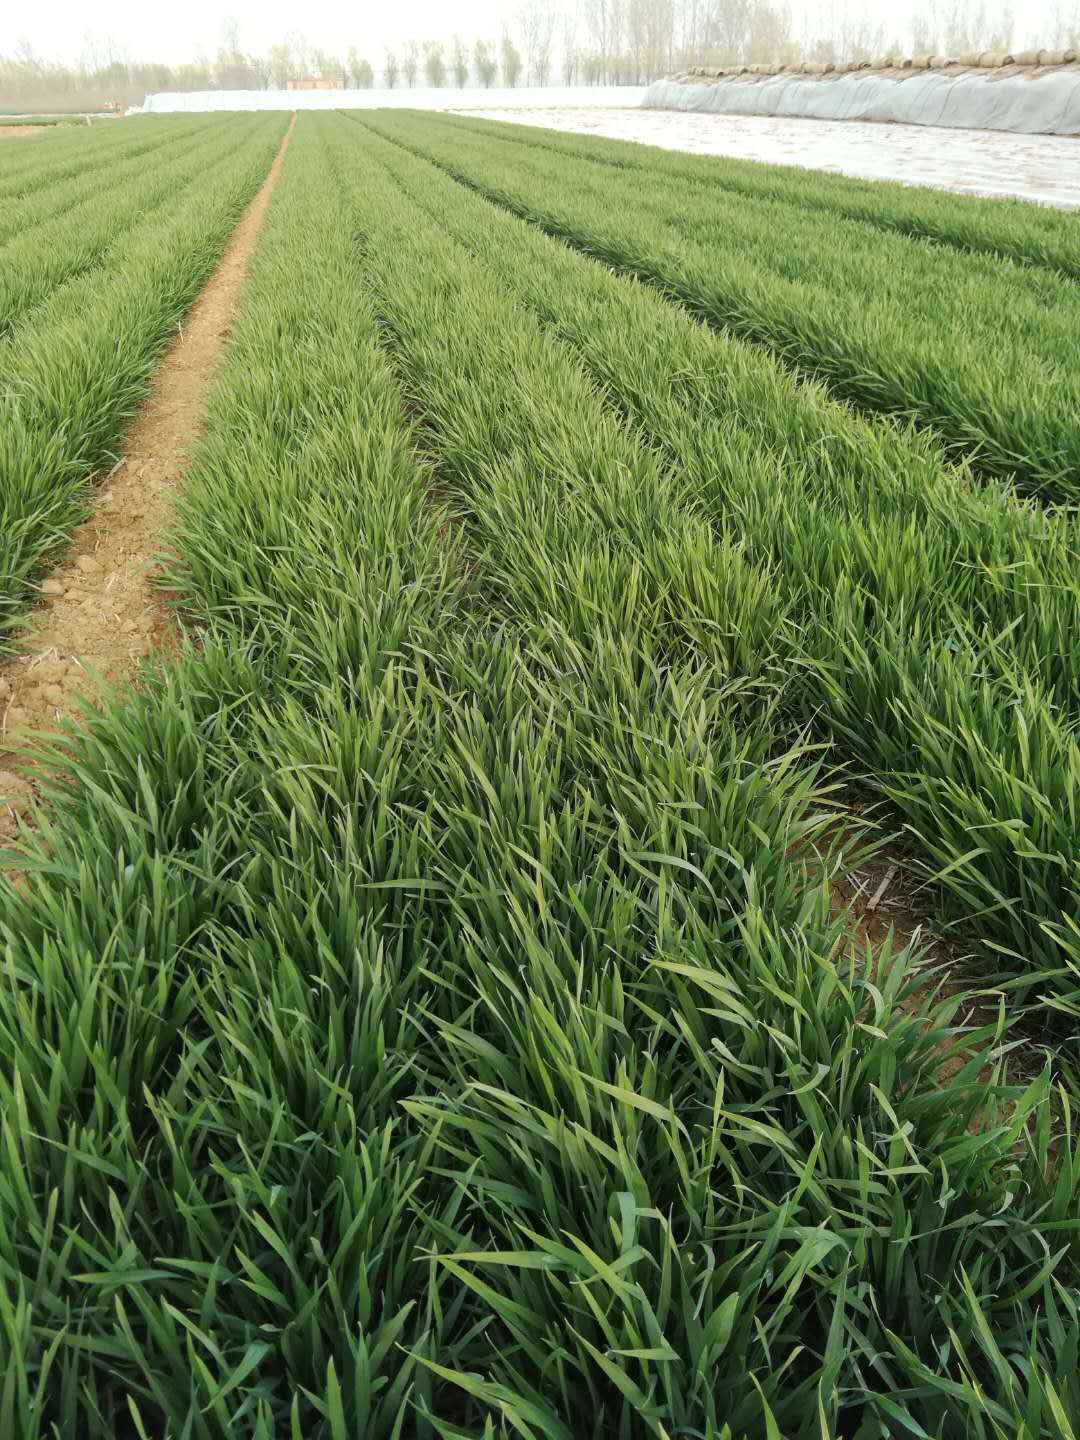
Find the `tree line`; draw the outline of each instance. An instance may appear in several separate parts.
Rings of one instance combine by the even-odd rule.
[[[889,28],[852,0],[815,0],[795,24],[787,0],[566,0],[562,7],[550,0],[522,0],[513,21],[498,38],[408,40],[377,55],[351,46],[342,54],[322,50],[295,33],[259,55],[243,49],[235,21],[225,21],[216,56],[178,65],[132,62],[111,42],[92,42],[78,64],[64,65],[41,59],[26,44],[0,59],[0,108],[14,110],[90,108],[110,100],[136,105],[149,92],[285,88],[289,79],[305,76],[342,76],[350,88],[481,87],[531,85],[639,85],[693,65],[861,59],[884,53],[956,53],[977,49],[1006,50],[1013,42],[1017,19],[1008,0],[921,0],[903,30]],[[1056,7],[1037,42],[1052,47],[1080,46],[1080,0],[1055,0]]]

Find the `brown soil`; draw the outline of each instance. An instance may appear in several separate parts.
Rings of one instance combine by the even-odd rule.
[[[54,127],[31,125],[15,125],[11,126],[0,126],[0,139],[15,139],[28,137],[36,134],[43,133],[47,130]]]
[[[219,266],[193,306],[155,372],[147,400],[129,432],[121,459],[101,484],[91,516],[75,531],[63,562],[40,587],[40,602],[30,617],[22,641],[23,654],[0,669],[0,845],[11,840],[34,800],[33,767],[20,753],[29,734],[50,730],[78,699],[92,698],[98,686],[128,680],[151,650],[168,650],[178,637],[175,615],[158,581],[156,555],[160,552],[171,500],[200,434],[204,408],[214,380],[255,243],[295,122],[295,115],[266,179],[234,230]]]
[[[980,983],[971,955],[933,928],[933,897],[915,875],[909,859],[898,847],[886,847],[870,861],[847,875],[832,888],[833,913],[847,909],[851,947],[857,956],[870,956],[876,968],[889,944],[892,954],[912,944],[919,955],[919,971],[927,972],[900,1008],[913,1015],[930,996],[962,1002],[951,1024],[958,1034],[938,1049],[937,1079],[945,1085],[971,1058],[965,1036],[998,1021],[1001,992]],[[1007,1067],[1013,1081],[1032,1081],[1046,1063],[1043,1047],[1035,1045],[1012,1052]],[[981,1078],[989,1083],[990,1070],[983,1070]]]
[[[890,937],[895,950],[913,943],[928,954],[928,962],[938,946],[930,935],[932,908],[924,904],[919,885],[913,878],[903,853],[892,845],[875,854],[873,859],[847,874],[833,889],[833,910],[849,909],[853,942],[863,950],[879,951]]]

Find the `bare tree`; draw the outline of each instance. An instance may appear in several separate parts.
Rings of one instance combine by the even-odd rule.
[[[867,14],[861,11],[855,16],[845,9],[835,35],[835,47],[838,58],[846,61],[869,59],[884,52],[886,48],[884,23],[875,24]]]
[[[414,86],[417,76],[419,65],[419,47],[416,41],[409,41],[404,46],[404,58],[401,68],[409,88]]]
[[[932,53],[937,47],[937,26],[932,16],[932,7],[921,6],[913,13],[911,29],[913,54]]]
[[[210,68],[206,60],[201,58],[195,62],[182,65],[177,68],[176,77],[176,88],[183,91],[196,91],[209,89],[211,80]]]
[[[905,36],[889,35],[862,0],[800,0],[798,42],[791,26],[792,0],[536,0],[513,0],[518,23],[496,44],[479,40],[471,49],[456,35],[449,45],[412,43],[385,54],[384,83],[417,85],[421,67],[425,84],[441,85],[551,84],[556,49],[563,81],[572,84],[648,82],[680,65],[790,60],[802,56],[833,60],[865,58],[897,49],[957,54],[970,50],[1007,50],[1017,43],[1067,49],[1080,42],[1080,0],[1048,0],[1039,32],[1021,16],[1022,34],[1016,34],[1016,0],[913,0]],[[13,57],[0,59],[0,90],[15,103],[33,105],[50,98],[62,108],[70,108],[75,98],[139,100],[148,90],[283,87],[293,74],[341,73],[341,57],[321,52],[295,31],[260,57],[244,54],[237,20],[226,15],[212,62],[203,57],[186,66],[134,65],[114,38],[87,35],[79,64],[67,67],[42,61],[24,41]],[[351,47],[344,65],[352,85],[370,86],[376,81],[370,65]]]
[[[609,77],[614,84],[625,84],[629,63],[629,58],[626,51],[627,15],[628,0],[608,0]]]
[[[221,24],[221,50],[229,54],[239,53],[239,29],[237,19],[233,16],[225,16]]]
[[[630,64],[630,74],[634,84],[640,84],[644,73],[646,38],[646,13],[651,0],[628,0],[627,17],[627,41]]]
[[[334,54],[317,48],[311,51],[310,58],[311,69],[314,74],[325,77],[340,77],[347,74],[347,64],[343,62]]]
[[[646,12],[645,29],[646,80],[651,81],[670,71],[673,63],[673,41],[674,11],[673,0],[651,0]]]
[[[528,81],[538,85],[546,85],[550,73],[552,45],[556,15],[548,0],[524,0],[520,9],[519,16],[525,52],[525,64]]]
[[[229,17],[222,22],[222,39],[214,69],[214,77],[217,87],[223,90],[241,90],[258,88],[258,76],[255,66],[240,50],[238,25],[234,18]]]
[[[608,78],[611,8],[612,0],[585,0],[585,18],[589,35],[595,50],[597,75],[601,84]]]
[[[706,43],[708,48],[722,64],[744,59],[749,49],[753,8],[753,0],[717,0],[708,18],[706,30]]]
[[[307,39],[302,32],[290,31],[285,38],[285,42],[288,46],[292,55],[297,74],[305,74],[310,73],[313,67],[312,49]]]
[[[773,61],[785,61],[794,57],[789,14],[784,7],[775,0],[754,0],[750,15],[746,49],[741,58],[752,63],[769,63]],[[863,36],[862,45],[868,44],[864,36],[870,32],[866,22],[862,22],[863,28],[859,33]],[[879,26],[877,42],[880,47],[881,39]]]
[[[943,45],[946,53],[953,55],[972,50],[1004,51],[1010,47],[1015,26],[1011,6],[1007,3],[988,3],[984,0],[975,5],[968,0],[954,0],[943,15]]]
[[[691,46],[692,52],[697,62],[702,63],[706,59],[708,22],[710,17],[709,0],[693,0],[691,7],[691,23],[692,27]]]
[[[1080,0],[1057,0],[1048,22],[1047,33],[1047,44],[1056,48],[1080,48]]]
[[[580,69],[579,26],[579,14],[576,2],[563,12],[562,49],[562,72],[564,84],[571,86],[575,84]]]

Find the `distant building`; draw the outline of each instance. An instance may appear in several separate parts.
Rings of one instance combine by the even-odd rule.
[[[285,86],[289,90],[345,90],[345,78],[344,73],[314,77],[301,77],[288,79]]]

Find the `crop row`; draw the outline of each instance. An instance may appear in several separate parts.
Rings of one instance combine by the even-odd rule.
[[[82,125],[86,123],[82,116],[71,114],[47,115],[34,115],[29,118],[21,114],[1,114],[0,119],[0,127],[16,126],[20,127],[30,123],[38,127],[49,127],[61,125]]]
[[[689,524],[676,499],[681,478],[658,469],[646,446],[634,444],[610,419],[573,364],[489,280],[490,256],[470,262],[445,241],[443,204],[436,219],[422,223],[416,201],[405,201],[372,171],[370,146],[357,153],[338,141],[337,163],[354,181],[356,220],[369,283],[422,433],[437,463],[439,483],[466,527],[477,600],[485,613],[508,614],[530,639],[520,646],[547,677],[570,677],[570,694],[546,702],[553,713],[571,715],[567,727],[630,709],[642,685],[615,688],[622,646],[649,686],[641,741],[627,752],[593,749],[594,777],[648,775],[650,756],[681,753],[664,723],[670,707],[649,682],[685,677],[688,655],[699,658],[705,694],[748,672],[738,646],[768,631],[768,588],[732,554],[718,554],[706,527]],[[563,1239],[556,1222],[519,1261],[521,1236],[512,1216],[497,1225],[495,1238],[482,1248],[461,1234],[470,1264],[482,1267],[481,1279],[508,1332],[491,1344],[522,1352],[524,1371],[509,1361],[485,1372],[506,1388],[472,1393],[531,1396],[549,1355],[568,1353],[575,1371],[592,1375],[599,1360],[654,1340],[658,1372],[652,1386],[630,1367],[619,1387],[643,1412],[649,1395],[664,1396],[663,1419],[702,1424],[708,1401],[672,1371],[662,1380],[662,1361],[695,1354],[693,1336],[674,1336],[669,1355],[657,1340],[655,1315],[616,1308],[607,1328],[586,1310],[568,1338],[565,1316],[574,1313],[573,1290],[527,1285],[530,1267],[547,1268],[545,1243]],[[665,841],[648,857],[684,874],[698,871],[717,891],[728,878],[713,849],[717,819],[734,813],[719,795],[697,793],[688,830],[673,820],[687,796],[669,779]],[[552,1168],[544,1146],[533,1147],[518,1107],[489,1110],[483,1132],[501,1163],[498,1180],[521,1187],[521,1175]],[[572,1192],[584,1182],[570,1161],[525,1204],[552,1219],[542,1197]],[[762,1020],[774,1012],[736,959],[730,992],[753,997],[748,1010]],[[587,1182],[597,1229],[578,1242],[619,1263],[602,1244],[604,1187]],[[574,1031],[545,1013],[515,1032],[518,1046],[531,1054],[530,1032]],[[543,1418],[583,1413],[570,1381]],[[785,1416],[809,1414],[795,1377],[784,1392]],[[737,1391],[726,1370],[717,1382],[739,1423]],[[464,1182],[472,1152],[464,1143],[451,1151]],[[512,1094],[530,1093],[518,1062]],[[477,1081],[503,1092],[506,1078],[487,1075]],[[765,904],[773,919],[784,912],[771,892]],[[560,1103],[551,1102],[545,1121],[556,1125]],[[538,1090],[545,1092],[541,1071],[527,1070]],[[515,1127],[502,1150],[499,1136],[508,1123]],[[731,835],[729,854],[747,854]],[[597,1418],[598,1429],[628,1417]],[[701,968],[721,969],[711,952]],[[814,1330],[814,1320],[803,1315],[803,1335]],[[431,1108],[442,1124],[454,1124],[438,1107]],[[745,1340],[732,1357],[746,1363]],[[499,1281],[508,1264],[515,1283]],[[572,1090],[562,1103],[574,1115]],[[539,880],[549,898],[546,867]],[[743,733],[754,729],[743,710]]]
[[[631,713],[648,686],[640,742],[626,751],[592,748],[593,785],[610,775],[634,784],[656,763],[684,753],[677,734],[695,710],[671,699],[699,679],[705,695],[727,692],[740,701],[736,726],[749,737],[772,729],[773,756],[781,747],[775,713],[760,695],[789,659],[767,641],[787,597],[777,595],[773,570],[755,563],[741,537],[717,530],[689,500],[702,481],[701,472],[657,462],[651,436],[637,435],[618,422],[573,355],[522,307],[520,282],[507,294],[507,278],[530,266],[524,248],[503,247],[507,232],[522,230],[464,195],[471,223],[464,243],[446,232],[455,228],[453,199],[427,168],[407,195],[399,182],[406,163],[388,147],[347,141],[336,127],[331,142],[338,172],[349,177],[365,273],[420,433],[437,467],[439,488],[459,517],[473,565],[474,596],[485,612],[508,615],[534,668],[570,693],[547,701],[551,712],[571,715],[566,728],[590,724],[592,714]],[[522,1255],[522,1221],[504,1214],[479,1181],[483,1217],[496,1233],[481,1247],[462,1224],[457,1239],[480,1278],[506,1330],[493,1341],[486,1398],[535,1396],[553,1353],[583,1377],[602,1372],[623,1397],[623,1408],[596,1420],[595,1433],[608,1433],[657,1407],[657,1420],[675,1430],[752,1426],[753,1399],[746,1372],[759,1375],[748,1330],[742,1331],[723,1373],[702,1365],[708,1383],[695,1384],[696,1345],[692,1328],[668,1338],[640,1297],[610,1294],[603,1315],[576,1294],[575,1282],[599,1285],[597,1267],[567,1265],[565,1286],[554,1286],[548,1274],[531,1284],[532,1266],[555,1269],[569,1251],[601,1256],[650,1295],[641,1270],[608,1240],[611,1188],[586,1180],[594,1229],[567,1244],[566,1215],[581,1223],[580,1178],[576,1154],[548,1181],[549,1149],[531,1135],[532,1106],[510,1100],[535,1091],[550,1096],[544,1122],[557,1130],[561,1109],[576,1115],[581,1093],[570,1086],[555,1100],[544,1083],[549,1064],[512,1068],[514,1084],[488,1070],[487,1057],[474,1069],[464,1062],[462,1075],[500,1091],[498,1103],[474,1107],[489,1121],[480,1133],[500,1163],[498,1179],[520,1187],[523,1173],[540,1175],[525,1206],[546,1223],[529,1222],[532,1246]],[[722,894],[733,879],[721,856],[737,866],[757,849],[724,829],[739,816],[732,796],[681,785],[674,764],[656,812],[662,838],[639,860],[665,885],[683,881],[686,910],[696,903],[710,933],[728,940],[723,903],[714,914],[701,892]],[[706,947],[690,966],[716,980],[714,995],[740,995],[753,1019],[784,1032],[793,1015],[755,987],[770,965],[752,945],[721,960]],[[700,1072],[680,1077],[677,1058],[645,1096],[670,1105],[673,1094],[703,1114],[717,1098]],[[820,1423],[807,1401],[821,1371],[800,1391],[798,1363],[787,1385],[769,1373],[768,1399],[785,1408],[781,1431]],[[465,1185],[471,1156],[466,1121],[456,1126],[439,1104],[424,1111],[453,1131],[446,1147]],[[515,1026],[516,1051],[533,1055],[532,1033],[575,1033],[555,1012]],[[545,1389],[553,1400],[544,1420],[584,1414],[582,1394],[566,1379]],[[630,1107],[642,1093],[625,1049],[626,1070],[601,1080]],[[674,1233],[687,1236],[710,1205],[699,1195],[678,1212]],[[804,1156],[834,1133],[821,1113],[800,1133]],[[771,924],[800,889],[797,881],[790,896],[757,885]],[[753,1268],[738,1314],[764,1323]],[[778,958],[773,976],[787,997],[809,993]],[[582,263],[576,260],[558,277],[569,304],[580,291]],[[823,840],[788,822],[788,853]],[[904,1392],[904,1381],[893,1375],[881,1394],[858,1402],[863,1417],[876,1400]],[[627,1354],[647,1363],[615,1373],[600,1362]],[[821,1316],[802,1311],[792,1335],[814,1334]],[[648,1200],[662,1215],[675,1209],[669,1194],[647,1189]],[[638,351],[634,382],[646,388],[649,345]],[[931,1433],[942,1428],[943,1414],[931,1404],[920,1417]],[[625,795],[608,792],[607,803],[616,816],[631,813]],[[568,1197],[567,1211],[553,1210],[542,1201],[551,1194]],[[838,1103],[837,1072],[819,1091]],[[689,799],[692,807],[685,829],[672,818]],[[617,685],[623,655],[630,660],[628,684]],[[659,1000],[647,1011],[650,1021],[670,1012]],[[748,1114],[760,1117],[758,1100],[743,1092]],[[771,1353],[783,1351],[778,1330],[769,1335]],[[963,1399],[948,1417],[955,1424],[968,1407]],[[729,902],[737,915],[742,899],[737,884]],[[652,945],[655,932],[642,924],[638,933]],[[1058,1275],[1065,1284],[1075,1277],[1066,1263]],[[749,1264],[748,1252],[739,1252],[733,1267]],[[728,1408],[709,1410],[719,1393]],[[581,1073],[598,1078],[576,1054]],[[754,870],[767,874],[758,849]],[[877,1303],[891,1303],[887,1283]],[[746,756],[743,784],[753,783]]]
[[[833,809],[821,764],[775,729],[768,676],[747,667],[766,643],[771,578],[689,506],[686,479],[616,415],[575,357],[381,166],[393,155],[340,117],[303,117],[297,127],[262,236],[179,525],[177,584],[205,626],[200,648],[103,717],[58,761],[56,812],[29,887],[0,891],[4,1282],[2,1425],[29,1440],[57,1433],[309,1436],[702,1434],[822,1436],[863,1424],[939,1434],[1056,1436],[1078,1414],[1072,1137],[1050,1147],[1050,1084],[1005,1085],[996,1027],[967,1036],[967,1064],[939,1072],[956,1005],[929,1004],[907,954],[853,955],[828,896]]]
[[[149,154],[177,133],[193,128],[207,128],[206,117],[176,119],[169,117],[162,121],[154,120],[147,124],[57,131],[42,143],[18,147],[6,146],[0,154],[0,201],[7,205],[64,181],[101,172],[119,160],[141,154]],[[19,152],[15,157],[6,154],[13,149]]]
[[[21,196],[5,201],[0,219],[0,244],[22,239],[36,227],[51,220],[81,203],[146,172],[151,157],[168,156],[188,141],[200,136],[209,136],[215,126],[206,122],[204,116],[149,131],[148,144],[111,152],[102,164],[89,164],[66,179],[43,179]]]
[[[259,244],[180,530],[188,598],[208,625],[200,651],[96,723],[71,770],[79,798],[58,807],[53,876],[39,871],[25,896],[7,890],[0,905],[7,969],[0,1012],[6,1149],[0,1207],[9,1230],[3,1283],[12,1303],[0,1342],[6,1389],[0,1424],[27,1440],[58,1433],[108,1438],[129,1429],[204,1437],[342,1434],[335,1409],[347,1404],[352,1434],[386,1435],[417,1361],[401,1357],[430,1324],[423,1265],[398,1266],[395,1247],[414,1225],[398,1099],[408,1077],[412,1022],[402,1000],[431,988],[410,965],[405,931],[378,953],[378,922],[407,912],[409,892],[371,890],[372,865],[408,877],[419,861],[394,807],[421,794],[409,716],[425,731],[423,688],[407,657],[439,607],[442,548],[423,514],[426,476],[412,467],[399,396],[377,351],[374,319],[355,285],[347,223],[324,170],[298,127]],[[99,882],[79,898],[64,879],[85,863]],[[403,1381],[388,1394],[383,1376],[400,1366]],[[77,995],[78,1027],[63,1018]],[[191,1324],[207,1341],[190,1351]]]
[[[151,207],[115,243],[97,266],[59,286],[0,345],[0,646],[19,614],[34,573],[84,513],[87,479],[113,457],[113,447],[144,392],[157,356],[212,269],[242,209],[264,177],[285,126],[282,117],[230,121],[219,129],[209,150],[171,176],[171,198],[161,196],[153,171],[144,180]]]
[[[172,143],[161,160],[150,168],[140,156],[133,174],[107,188],[100,186],[95,194],[7,245],[0,270],[0,340],[4,339],[20,320],[65,282],[103,263],[126,234],[146,223],[157,210],[173,206],[195,184],[209,178],[220,165],[227,163],[229,150],[221,144],[220,133],[204,130]],[[233,131],[234,143],[241,142],[256,128],[250,120],[240,120]]]
[[[459,126],[416,115],[394,118],[395,133],[505,207],[614,267],[652,282],[707,321],[762,345],[802,372],[824,379],[838,396],[874,412],[884,412],[927,425],[952,454],[970,456],[981,472],[1051,501],[1075,501],[1080,495],[1080,375],[1071,363],[1080,313],[1080,292],[1073,283],[1042,270],[984,256],[966,255],[776,201],[715,196],[638,172],[625,173],[487,135],[470,136]]]
[[[756,349],[709,332],[642,286],[630,284],[491,208],[399,150],[389,163],[420,204],[438,205],[441,219],[584,363],[622,414],[628,415],[682,476],[690,504],[738,542],[771,579],[766,657],[740,661],[754,674],[775,663],[799,723],[811,723],[889,798],[954,904],[991,945],[983,960],[1030,991],[1075,1006],[1076,925],[1080,922],[1080,893],[1072,857],[1077,851],[1080,761],[1074,730],[1080,705],[1080,659],[1073,639],[1080,609],[1074,521],[999,502],[942,465],[925,438],[866,423],[830,401],[822,389],[798,384]],[[390,136],[397,125],[367,120]]]
[[[971,252],[995,255],[1023,263],[1043,266],[1080,280],[1080,246],[1073,218],[1066,213],[1020,201],[980,199],[896,182],[869,181],[788,166],[716,156],[693,155],[646,145],[532,127],[515,128],[502,123],[447,115],[442,117],[446,124],[632,172],[645,172],[647,177],[689,182],[703,191],[720,190],[752,198],[764,198],[861,221],[876,228],[927,239]]]

